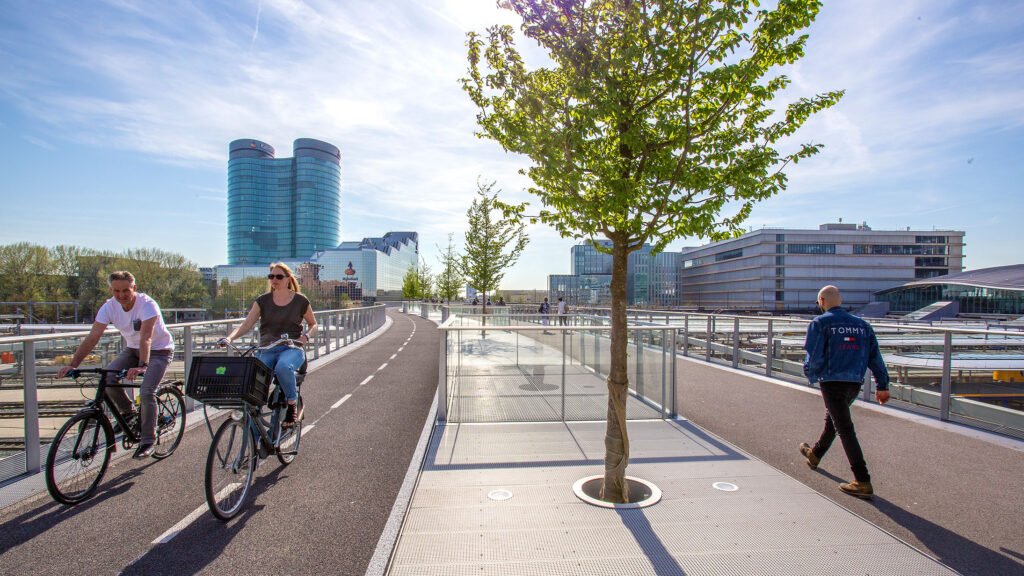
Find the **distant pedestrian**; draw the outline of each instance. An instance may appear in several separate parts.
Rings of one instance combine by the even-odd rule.
[[[497,305],[498,306],[506,306],[506,303],[503,297],[500,297],[498,302]]]
[[[477,306],[479,303],[477,298],[475,296],[472,302],[473,307],[474,306]]]
[[[550,304],[546,296],[543,301],[540,305],[538,310],[541,315],[542,325],[546,328],[549,324],[550,308]],[[546,329],[542,332],[545,334],[550,334]]]
[[[557,303],[557,312],[560,326],[567,326],[567,313],[568,309],[566,303],[562,297],[559,297]]]
[[[814,447],[802,442],[798,448],[810,469],[815,469],[830,447],[838,433],[855,479],[853,483],[842,483],[838,486],[843,492],[864,499],[872,499],[873,489],[865,459],[854,428],[850,407],[858,396],[866,371],[869,367],[877,384],[875,396],[878,402],[883,405],[890,399],[889,376],[879,349],[878,341],[869,323],[842,310],[839,290],[833,285],[823,287],[818,294],[818,304],[823,313],[815,318],[808,326],[804,348],[807,353],[803,369],[810,383],[819,383],[826,410],[824,429]]]

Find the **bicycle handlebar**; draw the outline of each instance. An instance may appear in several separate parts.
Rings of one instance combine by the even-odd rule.
[[[296,340],[287,337],[283,337],[265,346],[252,345],[244,350],[223,338],[218,343],[225,347],[229,347],[235,350],[239,355],[243,356],[251,354],[257,350],[261,351],[268,350],[279,345],[283,344],[291,348],[302,349],[302,345]]]
[[[110,374],[114,374],[118,379],[122,379],[128,374],[126,369],[117,370],[102,368],[76,368],[69,371],[66,375],[66,377],[76,378],[81,375],[94,373],[103,376]]]

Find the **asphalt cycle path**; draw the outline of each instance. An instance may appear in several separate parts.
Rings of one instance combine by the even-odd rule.
[[[205,503],[203,475],[210,437],[204,424],[188,430],[176,453],[166,460],[136,462],[126,457],[113,462],[93,499],[72,508],[56,504],[44,493],[0,512],[0,574],[310,574],[315,573],[364,574],[405,476],[436,391],[438,368],[438,333],[434,322],[389,310],[392,325],[372,341],[308,375],[302,389],[306,409],[300,453],[290,465],[282,466],[273,455],[260,463],[244,510],[226,524],[214,518]]]

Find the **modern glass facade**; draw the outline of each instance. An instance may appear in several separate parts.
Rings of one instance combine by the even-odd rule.
[[[627,257],[627,301],[630,306],[646,306],[673,307],[679,305],[679,277],[682,260],[680,253],[663,253],[656,255],[651,254],[652,245],[646,244]],[[559,297],[565,298],[569,305],[609,305],[613,256],[598,251],[591,242],[571,247],[571,275],[549,275],[549,297],[553,302]],[[598,240],[599,245],[610,248],[612,243],[607,240]]]
[[[336,246],[339,240],[340,212],[340,149],[328,143],[306,138],[294,140],[294,158],[275,158],[273,147],[257,140],[245,139],[233,141],[229,146],[228,179],[228,261],[230,265],[268,264],[274,261],[308,257],[316,251]]]
[[[905,285],[881,291],[876,294],[876,300],[890,303],[890,312],[907,313],[915,311],[937,302],[957,302],[960,314],[992,314],[1017,316],[1024,315],[1024,265],[1007,266],[974,270],[911,282]]]
[[[335,248],[315,252],[310,258],[282,259],[297,275],[303,290],[311,299],[323,303],[320,308],[336,306],[341,300],[342,293],[354,300],[374,301],[382,299],[400,299],[404,275],[411,266],[416,266],[419,260],[418,243],[418,232],[390,232],[379,238],[365,238],[361,241],[343,242]],[[228,265],[216,267],[217,281],[222,288],[225,278],[231,283],[244,282],[258,282],[265,283],[266,265]]]

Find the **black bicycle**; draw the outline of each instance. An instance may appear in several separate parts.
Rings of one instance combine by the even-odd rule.
[[[232,409],[231,416],[216,430],[209,450],[205,473],[205,492],[209,508],[218,519],[226,521],[238,514],[245,502],[260,460],[274,454],[283,466],[291,463],[298,453],[302,433],[303,401],[300,393],[296,405],[296,424],[292,427],[282,427],[287,408],[284,393],[274,376],[274,386],[265,405],[239,400],[235,406],[225,406]],[[294,340],[283,338],[264,347],[253,346],[243,351],[232,346],[242,357],[283,344],[296,348],[301,348]],[[296,373],[296,383],[300,388],[304,379],[306,363]]]
[[[137,415],[128,422],[105,393],[106,388],[139,388],[141,384],[125,384],[121,382],[128,371],[93,368],[72,370],[67,374],[77,380],[82,377],[98,376],[95,397],[61,427],[50,445],[45,466],[45,480],[48,491],[54,500],[65,505],[76,505],[92,496],[105,473],[112,454],[116,451],[118,434],[122,448],[129,450],[140,441],[140,423]],[[157,436],[153,458],[162,459],[171,455],[180,443],[185,427],[184,397],[181,391],[182,380],[162,382],[155,391],[157,406]],[[119,429],[116,433],[108,415],[112,415]]]

